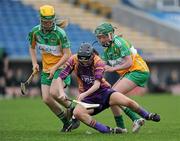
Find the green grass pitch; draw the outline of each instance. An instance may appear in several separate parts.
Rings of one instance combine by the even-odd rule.
[[[34,99],[22,98],[11,100],[0,100],[0,141],[180,141],[180,96],[162,95],[149,95],[141,97],[131,97],[142,105],[147,109],[151,111],[159,113],[161,116],[161,121],[158,123],[147,121],[138,134],[133,134],[131,131],[132,122],[124,115],[125,124],[128,129],[128,134],[120,134],[116,135],[102,134],[88,127],[81,123],[81,125],[78,129],[73,131],[69,133],[60,133],[59,130],[62,126],[61,122],[52,114],[45,104],[43,104],[40,98]],[[99,121],[105,124],[109,125],[113,127],[115,126],[114,120],[110,110],[109,109],[94,117]]]

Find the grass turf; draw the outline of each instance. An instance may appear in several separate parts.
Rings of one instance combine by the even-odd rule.
[[[78,129],[73,131],[70,133],[60,133],[59,130],[62,126],[61,122],[50,112],[48,108],[39,98],[35,99],[22,98],[10,100],[0,100],[0,141],[58,141],[56,140],[63,141],[88,141],[86,140],[93,141],[121,141],[119,140],[128,141],[165,141],[178,141],[180,137],[180,97],[176,96],[166,95],[149,95],[141,97],[131,97],[142,105],[147,109],[151,111],[159,113],[161,116],[161,121],[158,123],[147,121],[138,134],[133,134],[131,131],[132,122],[124,115],[125,124],[128,129],[128,134],[118,135],[112,135],[102,134],[88,127],[81,123],[81,125]],[[114,119],[109,109],[94,117],[99,121],[110,126],[115,127]]]

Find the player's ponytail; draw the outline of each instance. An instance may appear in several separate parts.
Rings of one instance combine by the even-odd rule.
[[[60,22],[60,20],[56,22],[56,25],[61,28],[64,28],[68,26],[68,20],[61,20]]]

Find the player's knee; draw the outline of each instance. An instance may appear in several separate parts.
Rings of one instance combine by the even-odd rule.
[[[43,102],[48,105],[50,102],[50,96],[46,96],[42,97]]]
[[[82,113],[81,109],[77,108],[75,108],[73,112],[73,116],[74,115],[76,119],[81,119]]]
[[[58,96],[58,99],[58,100],[61,104],[61,102],[64,103],[65,102],[66,104],[67,100],[66,99],[67,97],[63,95],[62,95]],[[54,97],[56,100],[57,98],[56,96],[55,96]],[[69,104],[68,103],[68,105],[69,105]]]
[[[128,105],[126,106],[133,109],[136,108],[136,102],[132,100],[128,100],[126,105]]]
[[[58,97],[57,96],[57,91],[52,89],[50,89],[50,95],[54,98]]]

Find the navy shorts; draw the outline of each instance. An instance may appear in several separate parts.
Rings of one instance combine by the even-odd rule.
[[[107,108],[109,108],[110,104],[109,106],[109,100],[112,93],[115,92],[113,89],[109,88],[102,88],[104,89],[100,89],[95,92],[91,95],[87,97],[85,97],[82,101],[87,103],[94,104],[100,104],[100,106],[94,109],[94,112],[90,115],[95,115],[101,112]]]

